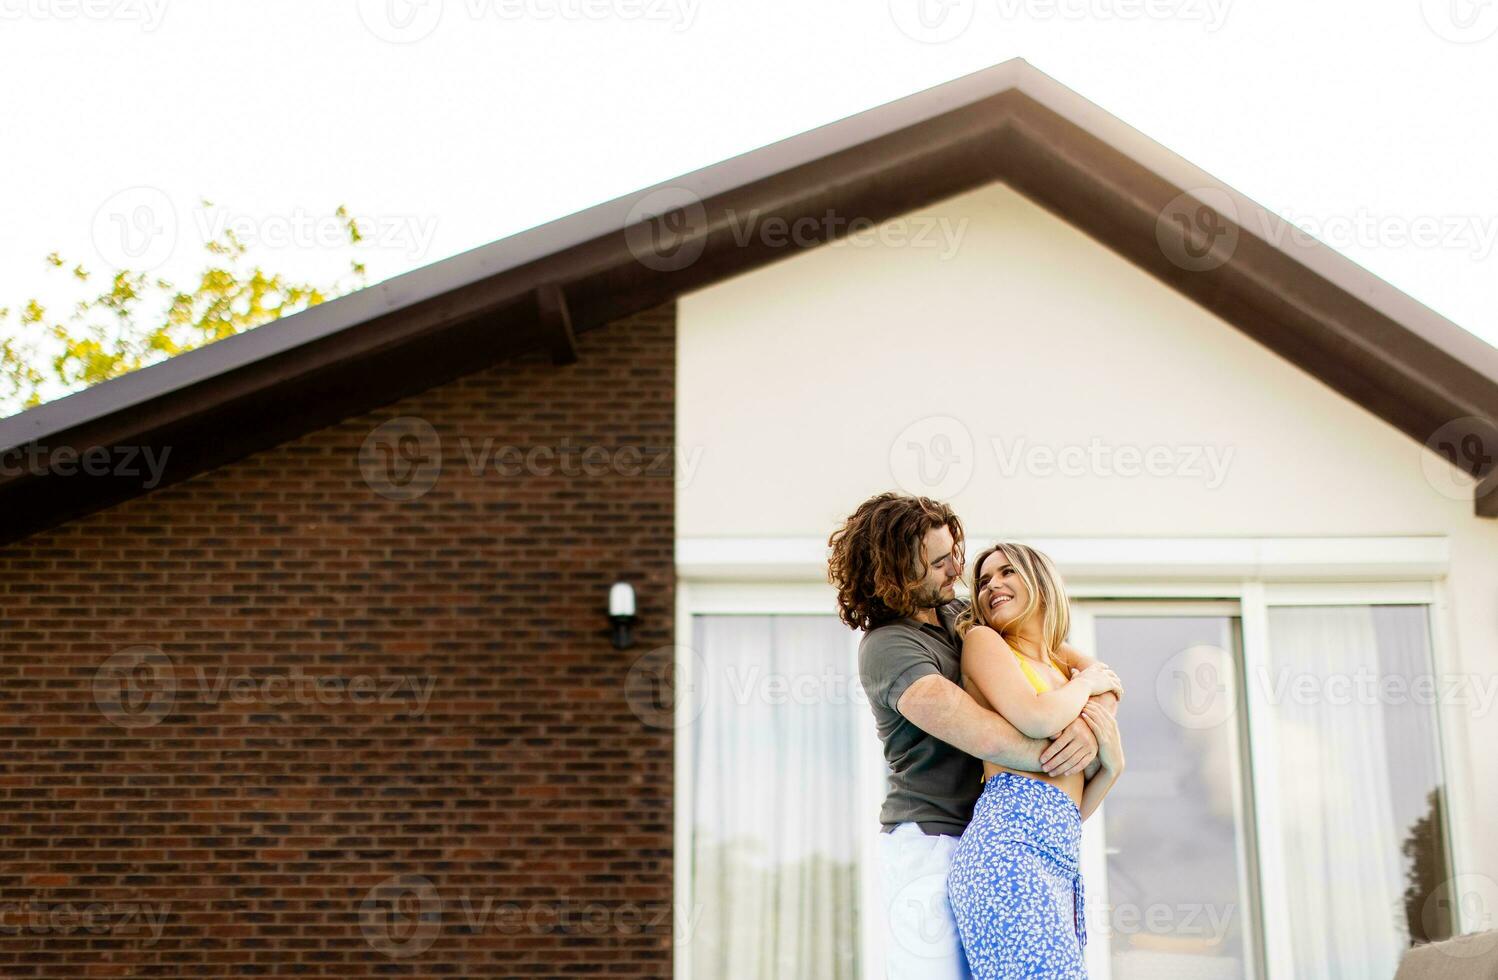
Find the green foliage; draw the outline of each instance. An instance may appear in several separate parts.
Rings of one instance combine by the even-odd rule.
[[[55,251],[44,260],[53,270],[63,270],[85,294],[66,316],[58,316],[33,297],[20,307],[18,330],[8,326],[11,310],[0,307],[0,411],[18,411],[41,403],[61,385],[66,393],[94,385],[190,350],[285,317],[365,285],[365,265],[351,260],[352,280],[321,287],[264,271],[257,265],[245,272],[241,267],[248,247],[228,228],[204,246],[212,258],[191,289],[179,290],[170,281],[123,269],[101,280],[80,264],[71,264]],[[352,247],[364,237],[346,208],[341,205],[336,213]]]

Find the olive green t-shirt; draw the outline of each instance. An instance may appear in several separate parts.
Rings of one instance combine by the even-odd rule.
[[[956,599],[937,608],[939,628],[908,617],[867,631],[859,644],[860,673],[890,769],[889,788],[880,816],[885,832],[902,822],[915,821],[924,833],[960,835],[970,820],[982,786],[982,762],[924,731],[903,717],[895,707],[906,689],[919,678],[937,672],[961,687],[961,644],[954,629],[957,617],[967,605],[966,599]]]

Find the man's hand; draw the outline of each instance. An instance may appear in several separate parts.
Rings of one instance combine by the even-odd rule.
[[[1098,747],[1095,736],[1088,725],[1080,717],[1074,720],[1053,739],[1050,746],[1042,752],[1041,763],[1050,776],[1063,776],[1082,771],[1096,760]]]
[[[1055,776],[1067,775],[1082,770],[1086,779],[1090,779],[1100,768],[1096,738],[1089,725],[1080,716],[1058,734],[1041,756],[1041,762],[1048,774]],[[1117,695],[1112,691],[1091,697],[1089,701],[1096,702],[1112,713],[1116,713]]]

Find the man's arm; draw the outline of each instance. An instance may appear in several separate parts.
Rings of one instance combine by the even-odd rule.
[[[1040,756],[1049,747],[1046,740],[1026,737],[1001,716],[981,706],[961,688],[939,673],[931,673],[912,682],[899,698],[896,707],[900,714],[923,731],[975,757],[1016,770],[1032,772],[1046,771]]]

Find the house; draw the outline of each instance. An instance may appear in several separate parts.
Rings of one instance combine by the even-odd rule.
[[[0,970],[100,963],[142,969],[448,973],[880,977],[880,895],[870,856],[884,769],[853,661],[857,637],[834,620],[823,562],[828,531],[870,493],[893,488],[950,500],[976,548],[1001,536],[1033,542],[1057,559],[1075,602],[1074,641],[1120,671],[1129,771],[1085,834],[1093,977],[1391,976],[1409,944],[1491,927],[1498,896],[1498,844],[1481,823],[1498,796],[1482,747],[1498,739],[1497,352],[1020,61],[1012,61],[514,236],[0,422],[4,731],[4,894],[12,917],[43,923],[0,946]],[[607,602],[616,581],[634,589],[633,645],[616,646]],[[103,906],[108,929],[64,931],[47,912]]]

